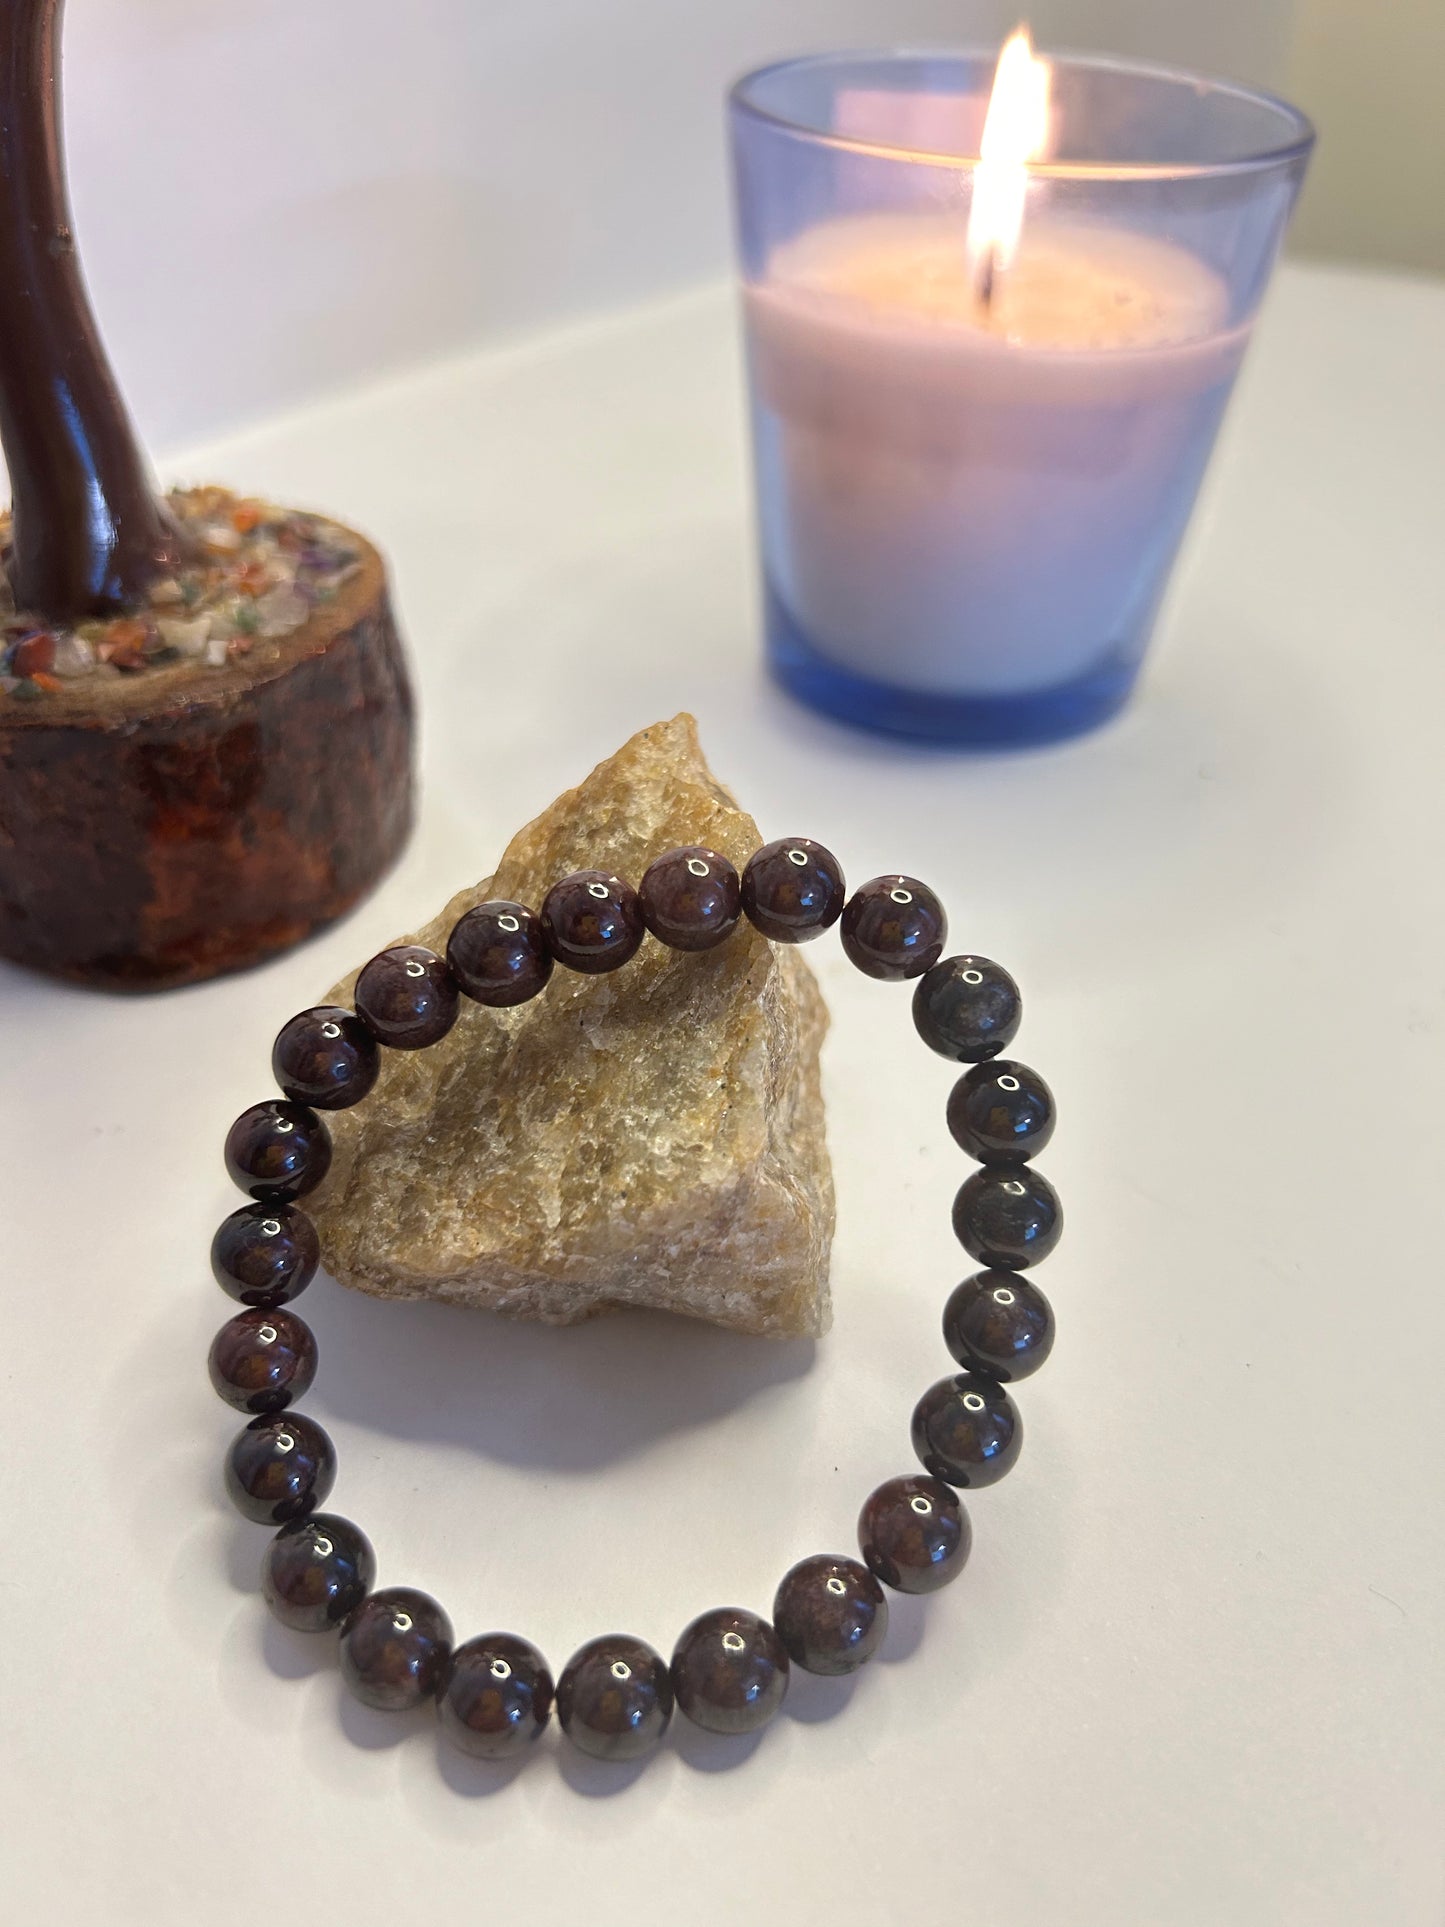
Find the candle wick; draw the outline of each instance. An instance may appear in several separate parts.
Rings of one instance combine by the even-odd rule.
[[[995,291],[997,272],[997,249],[990,245],[983,254],[977,281],[977,296],[986,314],[991,310]]]

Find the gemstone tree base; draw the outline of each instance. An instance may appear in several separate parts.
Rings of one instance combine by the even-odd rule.
[[[381,557],[358,535],[359,568],[291,634],[216,668],[185,661],[129,678],[81,678],[29,701],[0,699],[0,956],[76,982],[116,990],[160,989],[243,969],[297,943],[344,912],[378,881],[406,841],[412,817],[412,696]]]

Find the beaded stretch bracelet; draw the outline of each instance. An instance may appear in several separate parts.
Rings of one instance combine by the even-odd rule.
[[[353,1011],[326,1005],[294,1016],[276,1037],[272,1066],[284,1098],[255,1104],[233,1123],[224,1148],[229,1175],[255,1200],[220,1225],[210,1254],[216,1280],[246,1307],[218,1332],[208,1359],[213,1387],[230,1406],[253,1415],[226,1456],[226,1489],[245,1518],[280,1527],[263,1558],[263,1592],[275,1617],[298,1631],[340,1630],[340,1668],[353,1693],[368,1706],[402,1711],[435,1697],[443,1730],[467,1754],[498,1761],[519,1754],[548,1722],[554,1682],[537,1648],[508,1633],[486,1633],[454,1648],[449,1618],[433,1598],[408,1586],[372,1590],[377,1564],[367,1537],[346,1518],[318,1511],[335,1482],[335,1452],[324,1429],[289,1406],[312,1385],[318,1353],[311,1331],[286,1305],[309,1284],[321,1256],[314,1225],[292,1202],[322,1182],[332,1157],[322,1110],[346,1108],[368,1094],[380,1070],[380,1048],[423,1049],[451,1030],[463,995],[488,1006],[515,1006],[540,992],[557,962],[579,973],[609,972],[633,957],[647,931],[675,950],[702,951],[727,940],[744,916],[771,941],[805,942],[840,920],[845,952],[871,978],[916,980],[913,1021],[930,1048],[969,1068],[947,1101],[949,1131],[982,1168],[961,1186],[952,1209],[955,1235],[984,1270],[957,1286],[944,1308],[944,1341],[961,1370],[927,1390],[912,1415],[912,1442],[925,1471],[887,1480],[864,1504],[857,1527],[862,1559],[816,1554],[793,1566],[777,1589],[770,1622],[743,1608],[707,1611],[684,1630],[669,1666],[647,1643],[623,1634],[590,1640],[568,1662],[554,1688],[559,1725],[574,1746],[596,1759],[635,1760],[659,1743],[674,1708],[713,1733],[744,1733],[767,1723],[784,1699],[792,1663],[819,1675],[849,1674],[875,1653],[887,1628],[886,1586],[907,1593],[929,1593],[955,1577],[969,1555],[972,1528],[956,1490],[992,1485],[1015,1464],[1022,1425],[1005,1385],[1037,1370],[1053,1346],[1053,1311],[1022,1271],[1056,1245],[1063,1221],[1055,1191],[1027,1162],[1052,1137],[1055,1104],[1045,1082],[1025,1066],[998,1056],[1017,1032],[1022,1004],[1011,976],[983,957],[942,957],[947,921],[935,893],[909,876],[877,877],[848,897],[836,858],[809,839],[785,839],[758,850],[740,877],[727,859],[699,846],[670,851],[650,865],[638,890],[600,870],[567,876],[547,893],[540,914],[512,901],[484,902],[458,920],[443,958],[416,944],[383,951],[360,972]]]

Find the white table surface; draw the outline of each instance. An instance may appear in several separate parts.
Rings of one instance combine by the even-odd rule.
[[[1445,287],[1297,268],[1282,273],[1238,397],[1146,687],[1121,723],[1071,747],[986,759],[921,752],[830,727],[775,695],[758,670],[732,310],[721,291],[407,378],[162,465],[344,512],[389,547],[426,717],[422,822],[401,868],[343,927],[248,978],[127,1002],[0,975],[5,1265],[0,1913],[18,1923],[741,1922],[978,1920],[1013,1927],[1437,1927],[1442,1917],[1442,1624],[1441,803]],[[806,831],[834,845],[855,877],[901,866],[936,882],[958,941],[1014,968],[1029,1002],[1018,1050],[1054,1083],[1063,1123],[1046,1160],[1070,1219],[1046,1277],[1061,1329],[1050,1366],[1020,1391],[1029,1436],[1016,1474],[972,1502],[977,1548],[964,1576],[923,1608],[897,1602],[887,1649],[848,1693],[805,1677],[754,1751],[687,1730],[638,1775],[561,1760],[553,1736],[512,1779],[440,1752],[426,1717],[393,1721],[343,1702],[331,1647],[272,1627],[254,1586],[265,1533],[228,1514],[217,1472],[232,1421],[206,1386],[202,1355],[228,1304],[208,1281],[206,1243],[230,1198],[217,1153],[232,1114],[265,1091],[272,1033],[343,971],[489,868],[510,831],[637,727],[688,706],[716,766],[772,835]],[[371,1532],[386,1581],[435,1590],[465,1635],[495,1624],[528,1633],[558,1665],[584,1636],[627,1627],[666,1649],[694,1612],[727,1601],[766,1609],[778,1576],[806,1551],[851,1548],[855,1509],[877,1480],[908,1469],[911,1403],[947,1366],[936,1318],[961,1265],[947,1215],[960,1164],[941,1123],[950,1070],[915,1042],[904,992],[864,982],[829,941],[814,952],[835,1014],[825,1076],[839,1193],[835,1331],[814,1349],[635,1317],[556,1334],[435,1307],[388,1308],[319,1280],[302,1304],[323,1352],[312,1409],[338,1440],[336,1504]]]

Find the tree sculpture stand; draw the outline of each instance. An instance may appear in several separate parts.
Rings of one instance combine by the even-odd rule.
[[[152,487],[85,296],[69,219],[59,130],[58,41],[61,0],[9,0],[0,13],[0,430],[13,487],[13,518],[0,532],[8,591],[0,612],[0,955],[73,980],[118,989],[159,988],[242,968],[300,940],[362,897],[400,852],[411,822],[412,701],[380,556],[364,539],[328,522],[204,489],[163,502]]]

